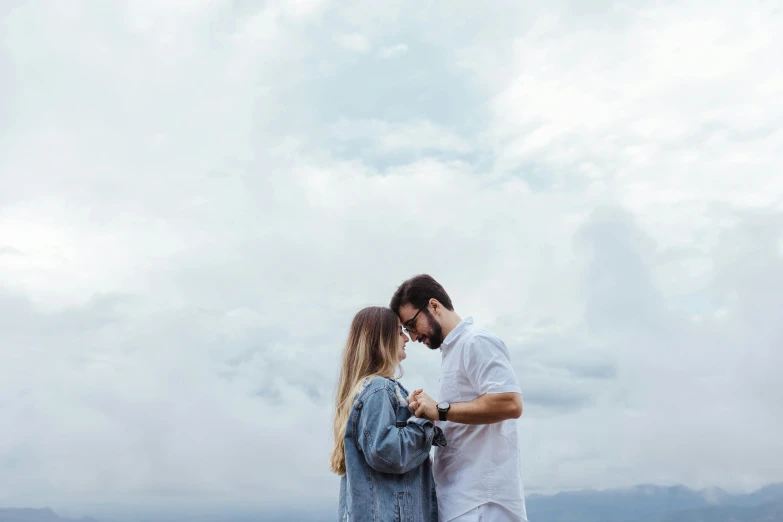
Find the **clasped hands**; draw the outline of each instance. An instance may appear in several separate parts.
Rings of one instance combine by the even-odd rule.
[[[408,405],[409,409],[413,412],[416,417],[421,418],[422,417],[434,422],[438,420],[439,416],[437,408],[437,402],[433,399],[421,389],[417,389],[407,397]]]

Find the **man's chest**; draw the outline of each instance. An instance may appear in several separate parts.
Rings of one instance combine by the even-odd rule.
[[[466,402],[475,399],[477,395],[473,385],[463,364],[460,350],[456,346],[447,354],[442,358],[438,400],[450,402]]]

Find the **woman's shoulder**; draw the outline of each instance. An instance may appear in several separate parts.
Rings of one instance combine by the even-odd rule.
[[[375,393],[384,390],[392,403],[407,406],[407,392],[397,380],[379,376],[365,378],[360,384],[360,389],[356,395],[356,399],[362,402]]]
[[[371,376],[373,377],[368,377],[362,380],[357,387],[356,396],[359,400],[367,396],[372,393],[382,389],[390,390],[393,388],[395,381],[386,377],[378,376]]]

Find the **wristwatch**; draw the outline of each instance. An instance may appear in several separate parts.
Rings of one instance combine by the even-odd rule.
[[[440,422],[441,421],[446,421],[446,416],[450,408],[450,403],[445,401],[437,404],[437,408]]]

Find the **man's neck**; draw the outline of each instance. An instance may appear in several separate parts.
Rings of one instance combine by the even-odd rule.
[[[458,326],[462,319],[455,311],[444,310],[442,317],[442,321],[441,326],[443,334],[444,339]]]

